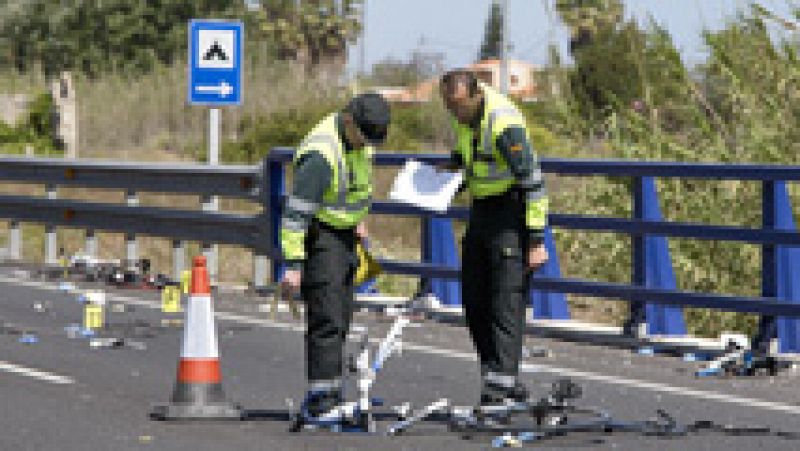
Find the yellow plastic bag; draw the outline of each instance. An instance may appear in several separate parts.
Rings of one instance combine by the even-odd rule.
[[[383,271],[380,265],[363,245],[361,241],[356,242],[356,252],[358,259],[358,267],[357,267],[354,279],[354,285],[358,286],[378,276]]]

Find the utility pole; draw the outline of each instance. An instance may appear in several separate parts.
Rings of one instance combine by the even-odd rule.
[[[367,0],[361,0],[359,14],[360,17],[361,33],[360,39],[358,43],[359,60],[357,69],[355,69],[351,87],[355,96],[362,93],[362,82],[365,77],[366,55],[366,8]]]
[[[507,24],[508,12],[508,0],[501,0],[502,18],[501,58],[500,65],[500,89],[503,94],[508,94],[508,63],[507,58],[508,36],[508,28]]]
[[[361,20],[362,32],[361,38],[359,70],[360,74],[359,75],[363,77],[365,73],[366,59],[366,35],[367,29],[366,18],[367,0],[363,0],[361,10]]]

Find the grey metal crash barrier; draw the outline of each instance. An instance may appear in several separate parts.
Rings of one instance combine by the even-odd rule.
[[[253,215],[218,212],[208,206],[202,210],[188,210],[177,205],[172,208],[139,206],[138,194],[142,192],[193,195],[206,199],[212,196],[239,198],[258,202],[261,172],[258,166],[210,166],[194,164],[162,164],[40,158],[7,158],[0,158],[0,181],[46,186],[47,196],[0,195],[0,218],[10,219],[9,255],[11,259],[22,260],[22,238],[20,223],[30,222],[44,224],[46,229],[45,264],[55,264],[56,258],[55,227],[62,226],[86,229],[86,253],[93,255],[97,253],[96,231],[124,233],[126,237],[126,259],[129,265],[138,259],[136,235],[140,234],[173,239],[173,278],[178,280],[185,264],[185,241],[238,245],[254,250],[254,265],[256,269],[264,267],[268,249],[266,221],[261,212]],[[126,204],[120,204],[58,199],[55,192],[60,187],[99,188],[126,192]],[[265,272],[262,268],[259,272],[262,280]]]

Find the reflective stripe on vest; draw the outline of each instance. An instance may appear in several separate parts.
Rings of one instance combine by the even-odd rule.
[[[519,180],[518,185],[522,188],[532,191],[538,191],[543,189],[544,181],[542,175],[541,169],[537,167],[533,170],[530,173],[524,180]]]
[[[316,203],[307,201],[303,199],[292,196],[288,196],[286,203],[286,208],[301,212],[301,213],[312,214],[316,212],[320,205]]]
[[[546,197],[546,192],[543,188],[538,190],[526,191],[525,195],[526,197],[526,202],[532,202],[537,201],[545,197]]]
[[[336,213],[346,213],[357,212],[365,208],[368,208],[370,204],[372,196],[370,195],[365,199],[361,200],[356,203],[346,203],[342,205],[326,205],[326,209],[332,211]]]
[[[285,229],[293,231],[299,231],[304,232],[306,229],[306,224],[304,221],[300,221],[292,219],[286,216],[281,216],[281,229]]]

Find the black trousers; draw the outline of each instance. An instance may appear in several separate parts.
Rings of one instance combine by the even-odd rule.
[[[528,241],[525,225],[524,204],[518,192],[511,191],[503,194],[473,201],[466,235],[463,242],[462,293],[467,324],[479,357],[482,373],[491,372],[515,376],[518,372],[529,292],[528,273],[526,268]]]
[[[306,319],[307,327],[306,338],[307,377],[309,381],[335,380],[341,378],[343,370],[343,358],[344,346],[353,314],[354,296],[353,280],[357,261],[355,253],[355,228],[336,229],[314,219],[309,227],[305,243],[306,258],[304,262],[301,293],[306,303]]]

